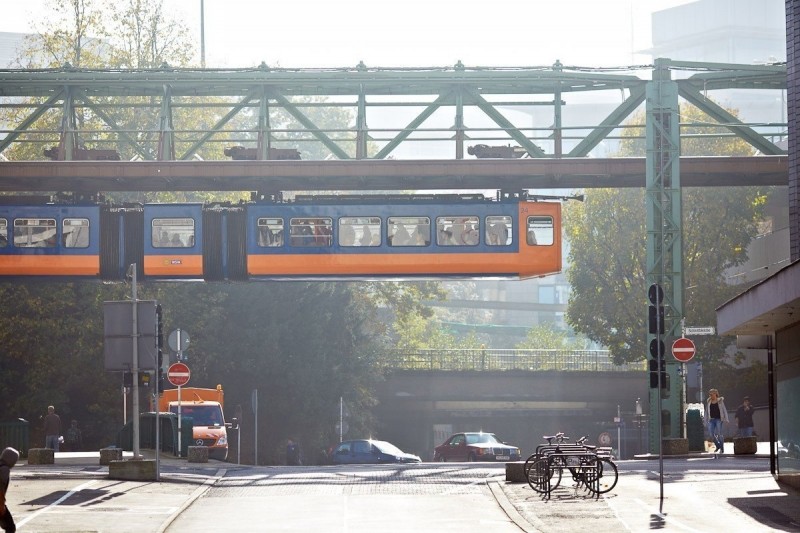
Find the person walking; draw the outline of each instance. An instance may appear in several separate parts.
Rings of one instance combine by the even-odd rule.
[[[290,437],[287,442],[286,451],[286,465],[301,465],[301,458],[299,445],[292,439]]]
[[[67,429],[64,442],[66,451],[72,452],[81,451],[83,446],[82,439],[82,434],[77,421],[73,419],[69,428]]]
[[[749,395],[743,398],[743,403],[737,409],[735,416],[738,428],[738,437],[753,437],[753,409],[750,403]]]
[[[709,390],[709,396],[706,402],[705,417],[709,433],[716,446],[715,452],[724,453],[724,437],[723,424],[729,421],[727,410],[724,403],[724,397],[720,396],[717,389],[713,388]]]
[[[16,526],[12,515],[7,506],[6,497],[10,479],[10,471],[15,465],[19,457],[19,453],[15,448],[7,447],[0,454],[0,526],[6,533],[12,533],[16,531]]]
[[[59,416],[55,413],[55,409],[53,405],[47,407],[48,413],[44,420],[44,431],[46,440],[45,447],[53,449],[55,453],[59,451],[59,441],[61,434],[61,421]]]

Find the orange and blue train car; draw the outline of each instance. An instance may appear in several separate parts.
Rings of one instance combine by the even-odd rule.
[[[70,277],[124,280],[132,263],[136,265],[140,279],[165,280],[198,279],[202,280],[339,279],[365,279],[527,278],[560,272],[562,260],[560,202],[519,194],[487,198],[481,195],[314,196],[254,201],[237,205],[192,203],[128,205],[0,205],[0,277]]]

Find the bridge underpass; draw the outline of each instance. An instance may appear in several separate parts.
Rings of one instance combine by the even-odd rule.
[[[573,438],[586,435],[595,443],[602,432],[611,434],[613,448],[618,448],[616,418],[618,406],[624,425],[620,430],[623,454],[627,456],[644,451],[647,446],[647,427],[636,426],[647,419],[648,376],[644,365],[612,365],[605,351],[516,350],[425,351],[397,354],[390,360],[391,369],[385,381],[378,385],[376,415],[380,429],[380,437],[431,460],[434,447],[442,443],[450,433],[462,431],[485,431],[495,433],[503,440],[519,446],[523,453],[530,453],[545,435],[563,431]],[[636,401],[640,398],[644,408],[644,417],[634,417]]]

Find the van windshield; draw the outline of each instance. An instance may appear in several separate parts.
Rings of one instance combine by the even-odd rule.
[[[213,405],[181,405],[181,417],[192,417],[194,426],[211,426],[223,424],[223,418],[219,406]],[[178,414],[178,405],[170,405],[170,412]]]

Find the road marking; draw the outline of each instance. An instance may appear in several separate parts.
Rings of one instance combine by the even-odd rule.
[[[96,480],[91,480],[73,489],[63,496],[48,506],[41,509],[19,522],[18,527],[22,526],[41,514],[45,513],[54,508],[74,494],[92,485],[98,481]]]

